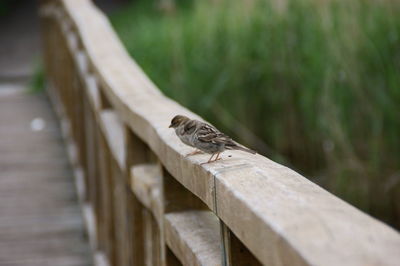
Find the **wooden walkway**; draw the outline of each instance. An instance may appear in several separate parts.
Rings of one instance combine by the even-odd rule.
[[[42,95],[34,95],[25,93],[23,89],[9,88],[0,87],[0,265],[59,266],[69,266],[92,265],[89,245],[84,233],[83,221],[77,199],[72,173],[70,169],[58,126],[57,121],[46,97]]]

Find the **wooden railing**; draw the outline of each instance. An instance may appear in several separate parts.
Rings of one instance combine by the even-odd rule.
[[[173,115],[182,114],[202,119],[162,94],[127,54],[105,16],[88,0],[41,0],[41,14],[45,61],[49,93],[60,118],[75,172],[78,190],[97,265],[291,265],[400,265],[400,237],[397,232],[339,199],[295,172],[262,156],[231,151],[232,156],[216,163],[201,165],[209,156],[203,155],[183,157],[192,150],[181,143],[168,126]]]

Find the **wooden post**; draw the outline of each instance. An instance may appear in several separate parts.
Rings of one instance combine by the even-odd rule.
[[[145,265],[145,249],[144,245],[146,236],[145,235],[145,220],[144,213],[145,211],[143,206],[134,195],[128,186],[127,209],[128,213],[127,222],[130,241],[130,247],[132,252],[130,260],[132,261],[133,265]],[[125,179],[126,183],[130,185],[130,169],[135,165],[146,162],[148,159],[148,146],[142,142],[128,127],[124,126],[124,133],[126,149],[126,170]]]
[[[116,265],[121,266],[127,265],[127,252],[129,252],[126,247],[125,243],[126,243],[127,230],[126,219],[126,213],[127,209],[126,204],[127,200],[126,189],[126,184],[125,179],[121,170],[114,157],[111,161],[112,176],[111,176],[114,189],[112,190],[113,197],[112,197],[114,213],[113,213],[115,228],[115,239],[114,246],[116,257]]]
[[[112,181],[110,163],[111,157],[109,149],[106,144],[105,138],[101,132],[99,126],[95,133],[98,135],[99,145],[99,168],[100,188],[99,193],[101,196],[98,202],[98,206],[101,208],[95,208],[98,212],[99,221],[99,225],[101,232],[102,237],[100,242],[102,242],[101,247],[106,254],[111,265],[115,265],[115,259],[116,261],[114,242],[115,244],[115,227],[113,217],[114,210],[113,209],[114,207],[112,203],[112,192],[114,189],[114,184]]]
[[[183,264],[177,259],[177,258],[173,252],[172,252],[170,248],[167,247],[166,250],[166,265],[169,266],[179,266]]]
[[[164,203],[164,213],[174,212],[178,211],[189,210],[208,210],[207,206],[198,198],[184,187],[173,177],[163,167],[163,177],[162,181],[163,185]]]
[[[254,256],[243,244],[230,230],[220,219],[220,231],[222,247],[222,265],[227,266],[257,266],[262,265]]]

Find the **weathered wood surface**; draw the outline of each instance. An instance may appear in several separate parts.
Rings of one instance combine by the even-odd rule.
[[[193,149],[182,144],[168,126],[172,117],[178,113],[199,119],[199,117],[163,95],[146,76],[129,56],[115,34],[106,17],[87,0],[59,0],[55,6],[50,0],[48,5],[43,7],[42,12],[53,23],[47,37],[50,53],[47,62],[49,75],[53,85],[51,91],[61,99],[55,102],[66,109],[66,119],[72,122],[72,132],[81,129],[74,122],[81,114],[76,113],[75,99],[87,95],[91,104],[97,130],[105,137],[99,152],[107,155],[104,167],[120,168],[109,175],[110,186],[107,191],[113,195],[112,204],[119,207],[112,225],[116,239],[105,239],[105,243],[119,243],[120,234],[126,230],[126,221],[121,216],[126,205],[132,204],[132,214],[133,240],[133,260],[149,263],[149,253],[160,257],[151,260],[157,265],[169,261],[174,261],[173,253],[181,262],[186,260],[184,255],[194,253],[197,247],[188,244],[187,234],[175,234],[173,242],[165,242],[166,230],[162,221],[183,211],[198,211],[207,208],[220,220],[224,233],[221,242],[223,252],[221,256],[228,265],[256,265],[260,262],[266,265],[397,265],[400,260],[400,236],[395,230],[363,213],[324,190],[297,173],[260,155],[252,155],[234,151],[223,153],[223,160],[211,164],[199,165],[208,159],[209,155],[184,156]],[[152,205],[154,184],[143,181],[144,172],[137,168],[131,185],[130,169],[139,163],[159,165],[161,171],[162,201]],[[112,265],[117,265],[115,261],[129,265],[128,260],[117,248],[116,260],[110,259]],[[87,190],[102,198],[94,178]],[[70,81],[69,76],[78,76],[84,83],[78,89]],[[189,228],[188,219],[181,219],[185,223],[180,229]],[[115,136],[126,138],[125,147]],[[190,251],[179,253],[177,247],[184,247]],[[128,192],[120,188],[133,185],[133,189]],[[68,67],[57,70],[63,60]],[[161,216],[153,217],[160,212],[154,208],[162,210]]]
[[[156,165],[147,164],[149,165],[139,165],[132,168],[131,173],[131,184],[132,190],[135,194],[139,201],[147,208],[152,211],[153,214],[159,223],[161,223],[163,218],[163,206],[162,199],[163,201],[162,188],[162,182],[160,168]]]
[[[64,150],[60,132],[48,102],[43,96],[29,95],[22,89],[16,89],[7,91],[0,89],[0,265],[28,265],[32,266],[53,265],[77,266],[92,265],[89,247],[84,235],[84,227],[76,196],[72,173]],[[36,118],[44,119],[45,125],[42,130],[33,131],[31,127],[32,121]]]
[[[216,266],[221,265],[221,252],[219,228],[219,222],[216,216],[209,211],[184,211],[182,212],[170,213],[165,216],[165,238],[172,251],[180,258],[183,265],[201,265]]]

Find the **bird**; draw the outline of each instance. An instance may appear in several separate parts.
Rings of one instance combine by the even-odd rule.
[[[211,156],[208,161],[202,164],[214,162],[221,159],[219,155],[226,150],[239,150],[253,154],[256,154],[256,151],[244,147],[235,142],[227,135],[221,132],[213,126],[204,122],[186,117],[182,115],[175,115],[171,121],[169,128],[174,128],[176,134],[183,143],[206,153],[211,154]]]
[[[176,115],[172,120],[170,125],[169,128],[174,128],[176,134],[183,143],[189,146],[196,148],[192,143],[191,140],[192,128],[191,131],[185,130],[185,127],[188,122],[192,123],[193,120],[191,120],[187,117],[182,115]],[[193,155],[200,152],[200,151],[196,149],[196,151],[185,156]]]
[[[186,157],[197,154],[202,153],[202,151],[201,151],[194,146],[191,139],[191,134],[192,136],[194,129],[193,124],[195,120],[192,120],[185,116],[181,115],[176,115],[172,120],[170,125],[169,128],[174,128],[176,134],[183,143],[189,146],[196,148],[196,150],[190,153],[185,156]]]

